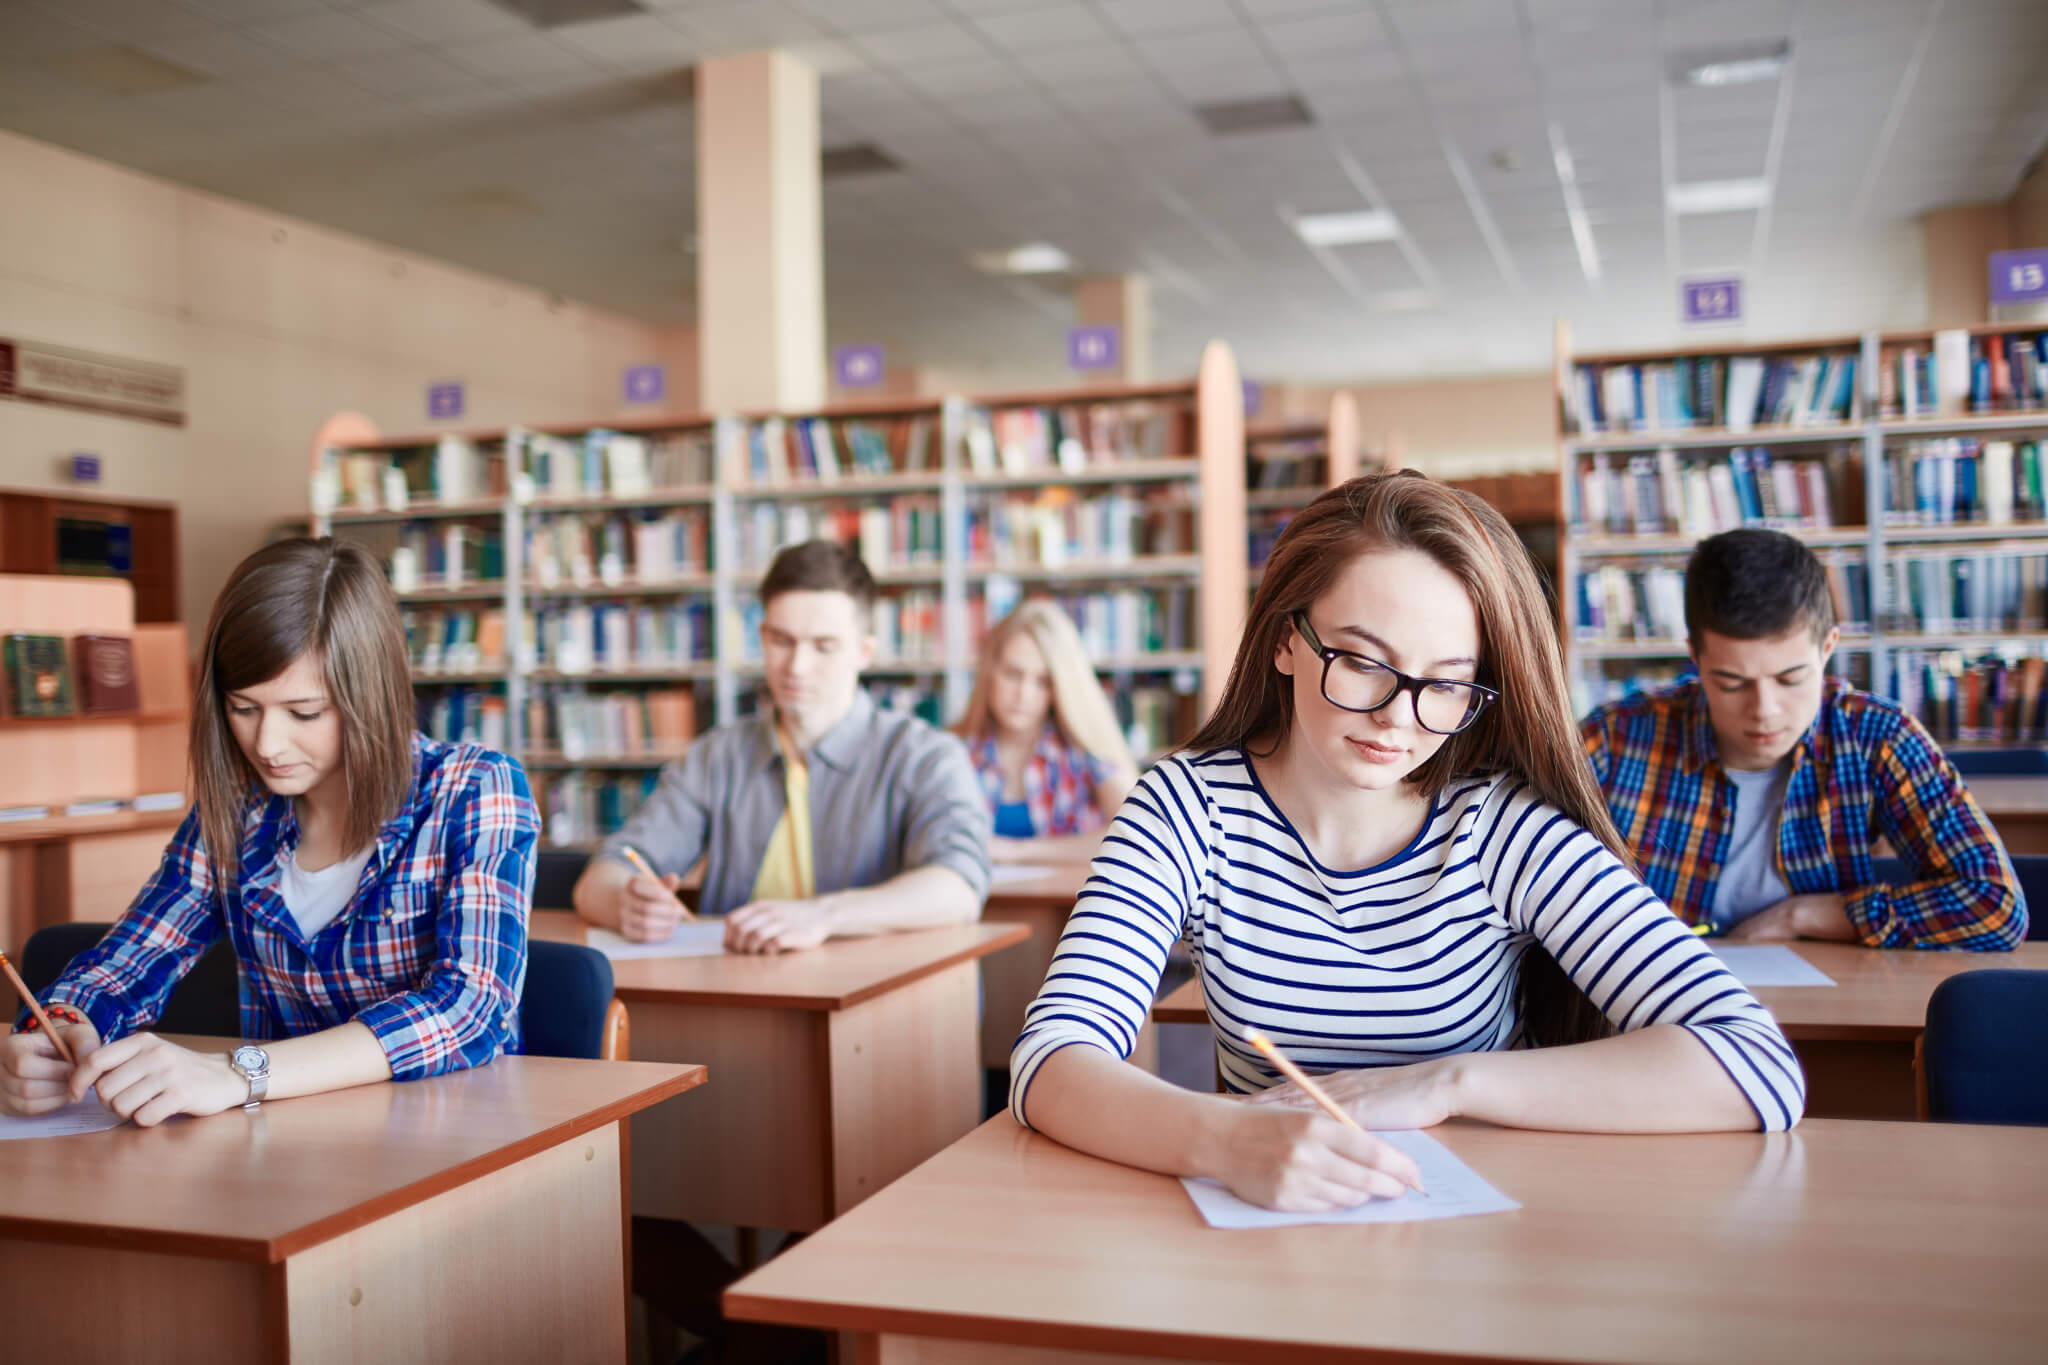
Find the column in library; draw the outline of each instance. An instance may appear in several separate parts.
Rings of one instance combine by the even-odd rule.
[[[1118,343],[1115,364],[1087,371],[1089,382],[1108,384],[1146,383],[1152,379],[1150,281],[1142,275],[1087,276],[1077,282],[1074,293],[1077,327],[1116,327]]]
[[[700,404],[705,411],[800,410],[822,406],[826,393],[818,77],[814,69],[786,52],[762,51],[709,60],[696,67],[698,284]]]

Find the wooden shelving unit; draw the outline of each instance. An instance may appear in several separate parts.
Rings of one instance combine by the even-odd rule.
[[[1731,487],[1746,475],[1758,493],[1788,465],[1800,502],[1792,511],[1743,504],[1741,523],[1777,525],[1816,549],[1841,593],[1866,619],[1847,619],[1835,671],[1913,709],[1945,742],[1978,743],[1978,727],[1950,720],[1967,702],[1968,674],[1983,657],[2013,661],[2048,654],[2048,508],[2021,495],[1999,520],[1989,517],[1988,488],[1967,496],[1986,461],[2004,462],[2016,481],[2027,441],[2037,442],[2036,462],[2048,456],[2048,403],[2039,391],[2015,397],[2020,381],[2007,373],[1996,384],[2008,399],[1999,403],[1989,380],[1992,338],[2002,359],[2007,338],[2032,341],[2048,329],[2038,322],[1947,333],[1909,332],[1615,355],[1573,356],[1563,327],[1557,344],[1561,628],[1580,709],[1606,698],[1610,663],[1687,659],[1681,638],[1596,638],[1587,631],[1582,584],[1602,569],[1678,569],[1701,533],[1675,529],[1689,511],[1670,507],[1669,469],[1726,466]],[[1741,357],[1785,365],[1792,390],[1776,410],[1808,419],[1732,430],[1725,425],[1634,430],[1584,430],[1576,419],[1612,368],[1675,369],[1705,361],[1721,376]],[[1613,490],[1617,481],[1654,477],[1664,524],[1634,534],[1588,523],[1587,469]],[[1799,519],[1811,509],[1812,481],[1826,490],[1833,526]],[[1940,472],[1943,460],[1969,462],[1970,473]],[[1933,460],[1933,502],[1920,462]],[[1826,358],[1809,373],[1797,369],[1809,358]],[[1983,610],[1951,612],[1958,598]],[[1968,359],[1967,372],[1954,373],[1958,354]],[[1905,411],[1905,394],[1925,403]],[[2013,441],[2012,452],[1987,445]],[[1619,472],[1633,458],[1636,474]]]
[[[963,707],[974,677],[980,609],[992,593],[1073,595],[1106,589],[1187,594],[1190,632],[1172,649],[1104,651],[1097,668],[1126,704],[1172,692],[1170,740],[1184,737],[1213,704],[1234,656],[1246,603],[1244,445],[1241,384],[1228,347],[1212,342],[1195,378],[1175,383],[837,405],[811,412],[686,416],[631,426],[613,423],[462,434],[469,445],[506,461],[499,497],[444,500],[409,495],[407,508],[351,507],[336,498],[343,461],[433,448],[440,436],[383,437],[358,418],[334,418],[314,456],[314,530],[365,536],[388,554],[407,527],[436,534],[445,523],[469,523],[500,537],[505,576],[500,582],[416,583],[397,595],[419,617],[446,609],[499,614],[506,643],[501,658],[461,656],[430,669],[416,655],[415,682],[429,709],[450,689],[501,699],[503,734],[489,736],[557,782],[600,770],[652,770],[661,762],[652,752],[569,759],[530,723],[536,700],[649,687],[691,689],[697,716],[721,723],[742,713],[761,676],[751,639],[754,584],[792,528],[846,537],[864,551],[889,609],[918,621],[917,647],[885,652],[870,670],[888,701],[922,697],[935,717],[948,720]],[[1187,545],[1167,553],[1044,556],[1034,544],[1009,562],[987,562],[970,543],[970,507],[1006,500],[1043,501],[1049,510],[1108,496],[1183,516]],[[643,582],[631,564],[614,580],[541,582],[527,552],[540,519],[571,515],[631,519],[702,515],[708,523],[704,564]],[[705,657],[617,667],[566,667],[527,640],[526,620],[542,602],[629,610],[695,603],[710,619]],[[576,443],[593,433],[708,442],[709,477],[622,493],[601,481],[554,493],[521,478],[537,436]],[[1135,458],[1096,442],[1041,467],[975,443],[1030,411],[1165,421],[1164,449]],[[870,554],[878,527],[859,528],[861,508],[887,511],[886,553]],[[843,455],[837,478],[810,472],[821,440]],[[915,545],[894,518],[920,512]],[[886,473],[875,467],[876,438],[896,465]],[[1350,430],[1336,445],[1355,450],[1355,408]]]

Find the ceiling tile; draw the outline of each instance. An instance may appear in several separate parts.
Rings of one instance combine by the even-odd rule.
[[[486,0],[381,0],[358,11],[362,17],[416,40],[429,43],[446,43],[507,33],[531,32],[531,26],[509,11]]]
[[[989,60],[995,55],[988,44],[965,24],[942,23],[864,32],[856,40],[858,48],[873,60],[898,67],[913,67]]]
[[[639,72],[687,66],[697,58],[698,50],[685,35],[653,14],[642,14],[560,26],[549,31],[552,39],[613,70]]]
[[[327,64],[396,50],[409,42],[405,35],[349,14],[329,11],[254,25],[249,34],[304,61]]]
[[[974,19],[974,25],[992,42],[1015,51],[1114,43],[1115,35],[1092,10],[1079,3],[1057,3],[1026,10],[982,15]]]
[[[1173,34],[1214,27],[1239,27],[1238,17],[1228,0],[1096,0],[1114,24],[1126,32],[1138,36]]]
[[[515,82],[567,72],[587,72],[593,69],[591,59],[580,53],[535,32],[451,43],[440,49],[445,56],[459,65],[489,79]]]

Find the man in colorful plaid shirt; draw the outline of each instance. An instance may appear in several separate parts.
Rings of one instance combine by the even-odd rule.
[[[2013,869],[1991,826],[1933,737],[1899,707],[1825,675],[1839,632],[1824,567],[1801,542],[1780,532],[1743,528],[1700,541],[1686,566],[1685,603],[1690,648],[1699,676],[1600,708],[1582,723],[1582,738],[1619,830],[1637,856],[1644,880],[1686,920],[1737,940],[1833,939],[1879,947],[2009,950],[2026,935],[2027,913]],[[1873,848],[1881,838],[1905,862],[1908,880],[1888,885],[1873,882]]]

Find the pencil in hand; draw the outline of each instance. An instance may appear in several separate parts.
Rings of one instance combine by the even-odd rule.
[[[58,1032],[53,1023],[4,952],[0,952],[0,967],[37,1022],[64,1060],[75,1068],[78,1063],[67,1042]]]
[[[622,854],[639,874],[660,884],[661,879],[640,852],[631,845],[622,845]],[[681,918],[685,922],[692,922],[697,918],[687,905],[683,905]]]
[[[1365,1131],[1348,1112],[1344,1110],[1310,1077],[1276,1048],[1271,1041],[1255,1027],[1246,1026],[1243,1032],[1244,1040],[1256,1049],[1288,1080],[1299,1088],[1330,1117],[1354,1129]],[[1419,1193],[1427,1194],[1419,1178],[1408,1183]]]

